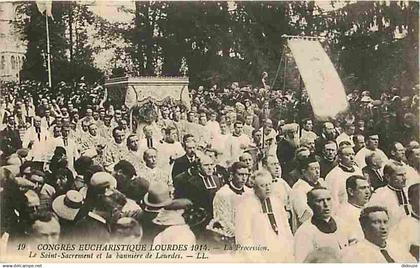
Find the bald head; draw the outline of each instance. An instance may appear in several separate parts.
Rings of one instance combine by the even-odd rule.
[[[253,175],[254,181],[253,179],[254,185],[254,191],[257,196],[260,200],[264,200],[265,199],[271,194],[272,182],[272,178],[270,173],[266,171],[258,171]]]

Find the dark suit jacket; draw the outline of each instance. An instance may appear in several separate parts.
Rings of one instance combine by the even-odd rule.
[[[0,148],[3,152],[4,153],[4,157],[10,156],[12,154],[16,152],[16,150],[22,148],[22,143],[21,139],[19,135],[19,131],[17,130],[12,130],[8,128],[6,128],[0,132]]]
[[[214,175],[213,178],[216,184],[216,188],[212,189],[206,189],[203,179],[200,175],[193,175],[188,171],[182,173],[175,177],[173,181],[174,189],[175,189],[174,196],[176,198],[186,198],[192,201],[193,205],[197,207],[201,207],[205,209],[210,217],[213,215],[213,201],[215,194],[223,185],[223,178],[220,176]]]
[[[335,160],[331,162],[327,161],[324,157],[319,157],[318,159],[320,166],[320,174],[321,178],[325,178],[330,171],[338,164],[336,160]]]
[[[377,190],[376,189],[387,185],[388,183],[381,175],[370,167],[368,165],[361,170],[370,183],[373,190]]]
[[[277,151],[277,157],[280,163],[282,169],[285,174],[290,172],[293,168],[294,167],[290,166],[295,155],[295,152],[296,148],[287,141],[283,139],[278,142]]]
[[[183,156],[176,159],[175,160],[173,165],[172,174],[172,179],[173,179],[178,175],[188,170],[192,165],[185,153]]]
[[[94,218],[89,214],[88,215],[75,224],[74,233],[71,237],[76,241],[73,242],[80,243],[105,243],[109,242],[110,238],[110,228],[107,223]]]

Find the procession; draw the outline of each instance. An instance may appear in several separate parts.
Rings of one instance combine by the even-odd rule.
[[[191,82],[186,75],[175,77],[128,76],[92,82],[85,76],[73,81],[38,81],[32,80],[2,81],[0,87],[0,160],[1,244],[5,254],[23,254],[19,247],[24,243],[28,250],[48,250],[49,254],[61,251],[65,259],[89,258],[90,252],[117,251],[120,259],[135,259],[143,251],[157,252],[156,259],[182,259],[181,252],[210,251],[212,260],[231,258],[235,261],[291,263],[418,263],[420,239],[419,216],[420,198],[419,89],[418,78],[414,85],[386,87],[379,91],[364,87],[349,88],[343,84],[326,51],[319,45],[320,39],[284,34],[284,50],[289,51],[299,73],[297,88],[286,87],[290,65],[282,57],[277,71],[257,70],[260,75],[255,81],[227,80],[223,83]],[[48,11],[39,7],[39,16],[48,22]]]

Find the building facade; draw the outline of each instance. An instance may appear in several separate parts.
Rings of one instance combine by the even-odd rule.
[[[4,2],[0,1],[0,81],[19,81],[20,77],[19,76],[20,71],[22,68],[25,57],[26,46],[20,38],[19,33],[14,29],[13,23],[16,18],[16,8],[18,3],[12,2]]]

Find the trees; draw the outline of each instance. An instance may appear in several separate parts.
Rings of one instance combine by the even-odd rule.
[[[412,93],[411,88],[418,83],[418,29],[419,3],[415,1],[394,1],[386,2],[360,1],[324,15],[327,22],[327,28],[333,54],[339,55],[339,63],[342,67],[345,74],[352,75],[356,78],[356,86],[362,89],[369,89],[376,95],[393,87],[398,87],[405,93]]]
[[[327,39],[323,44],[336,67],[347,89],[371,89],[375,94],[394,86],[409,90],[418,80],[418,21],[419,3],[408,1],[362,1],[344,4],[339,9],[322,9],[314,1],[240,1],[232,8],[231,3],[223,1],[194,1],[144,2],[135,2],[134,10],[125,10],[133,14],[134,20],[128,23],[111,23],[102,18],[94,16],[88,7],[74,2],[54,2],[53,10],[56,20],[51,24],[53,67],[53,78],[69,81],[83,75],[88,79],[101,77],[95,66],[93,55],[99,50],[88,39],[93,27],[103,42],[100,49],[113,47],[109,66],[114,76],[147,76],[151,75],[178,76],[186,71],[193,87],[200,85],[211,86],[216,83],[222,86],[235,81],[261,86],[261,73],[267,71],[271,85],[275,77],[278,65],[284,58],[275,87],[283,87],[284,81],[287,88],[296,88],[298,73],[290,60],[287,72],[284,76],[284,59],[291,57],[282,53],[285,43],[282,34],[323,36]],[[33,3],[27,2],[22,5],[26,17],[20,25],[28,44],[28,53],[22,77],[45,81],[45,22]]]
[[[49,26],[50,38],[50,47],[53,85],[60,81],[75,81],[85,75],[87,81],[96,81],[102,77],[101,71],[96,68],[93,63],[93,53],[94,49],[88,44],[88,36],[87,29],[93,22],[93,15],[86,7],[74,2],[66,2],[59,1],[54,2],[52,12],[55,20],[50,20]],[[27,41],[27,45],[26,60],[23,66],[21,77],[25,79],[39,81],[47,81],[46,30],[45,17],[37,9],[35,2],[23,2],[18,6],[16,27],[21,31],[23,40]]]

